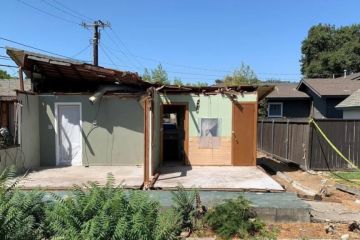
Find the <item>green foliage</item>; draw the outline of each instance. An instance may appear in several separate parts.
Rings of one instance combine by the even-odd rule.
[[[349,72],[360,72],[360,25],[358,24],[336,28],[334,25],[323,24],[319,24],[310,28],[307,38],[302,43],[301,52],[302,50],[301,67],[301,73],[307,77],[330,77],[334,74],[336,76],[342,75],[345,69]]]
[[[267,108],[268,106],[267,101],[265,98],[259,101],[258,112],[258,116],[259,118],[263,118],[267,116]]]
[[[7,168],[1,173],[0,178],[0,239],[20,239],[29,240],[42,238],[42,222],[45,216],[45,211],[44,211],[46,202],[43,199],[43,193],[35,191],[31,192],[24,192],[20,191],[15,187],[17,183],[13,178],[16,174],[15,167]],[[13,183],[9,182],[13,180]]]
[[[260,82],[257,77],[255,73],[251,68],[250,66],[243,63],[241,63],[241,66],[232,73],[234,74],[225,76],[223,80],[222,79],[223,84],[230,86],[233,85],[241,85],[252,84],[256,84]]]
[[[173,85],[182,86],[185,84],[180,80],[182,79],[175,77],[173,81]]]
[[[3,70],[0,69],[0,79],[10,79],[11,78],[10,74],[7,73],[7,71]]]
[[[195,209],[196,191],[187,191],[182,185],[178,185],[176,191],[172,191],[172,198],[174,206],[175,211],[178,212],[181,217],[182,223],[182,228],[185,228],[192,229],[193,225],[193,217],[195,213]]]
[[[181,231],[181,226],[182,222],[181,217],[174,209],[168,209],[159,216],[157,224],[155,236],[156,236],[156,240],[171,240],[178,239],[178,237]]]
[[[262,222],[255,218],[256,214],[255,213],[250,206],[250,202],[241,196],[236,199],[228,200],[224,203],[217,206],[205,216],[205,222],[221,237],[225,239],[230,239],[233,237],[238,236],[242,238],[246,238],[250,236],[253,236],[262,231],[263,233],[264,225]]]
[[[173,212],[160,213],[158,202],[150,199],[147,193],[140,191],[132,191],[128,194],[120,187],[115,187],[112,175],[110,175],[106,187],[101,187],[96,183],[90,183],[82,188],[78,186],[74,188],[70,197],[62,199],[54,195],[57,200],[52,207],[48,209],[46,223],[49,230],[49,235],[59,239],[127,239],[131,240],[146,239],[154,239],[159,240],[174,239],[180,231],[180,221],[178,216]]]
[[[156,68],[152,70],[147,70],[149,69],[145,68],[143,76],[142,76],[144,80],[149,82],[163,84],[170,84],[170,81],[169,81],[167,72],[164,70],[161,64],[158,64]]]

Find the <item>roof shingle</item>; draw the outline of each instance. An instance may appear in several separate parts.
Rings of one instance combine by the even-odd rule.
[[[269,99],[278,99],[287,98],[285,99],[292,98],[300,98],[305,99],[310,98],[306,93],[299,91],[296,88],[298,84],[296,83],[288,83],[284,84],[280,84],[276,85],[274,89],[266,98]]]
[[[336,108],[341,108],[356,107],[360,107],[360,89],[359,89],[356,91],[344,100],[337,105]]]
[[[300,82],[298,89],[300,89],[303,83],[310,88],[317,94],[320,96],[348,96],[360,88],[360,73],[356,73],[347,76],[346,78],[342,77],[336,78],[329,78],[309,79],[305,79]]]

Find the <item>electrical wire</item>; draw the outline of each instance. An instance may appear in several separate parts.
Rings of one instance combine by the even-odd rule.
[[[16,0],[19,2],[29,7],[49,16],[53,17],[66,22],[69,23],[77,25],[81,25],[80,24],[76,22],[62,17],[46,11],[40,8],[34,6],[30,4],[29,3],[22,0]]]
[[[126,57],[129,62],[129,64],[133,66],[137,69],[141,69],[142,67],[138,65],[134,64],[134,63],[130,58],[124,51],[120,50],[121,49],[118,44],[104,28],[105,35],[106,34],[113,43],[117,46],[118,46],[120,52]]]
[[[92,44],[88,44],[87,46],[78,52],[71,56],[71,58],[74,58],[79,55],[86,51],[91,45]]]
[[[134,57],[134,56],[135,56],[129,49],[126,44],[122,41],[119,35],[111,28],[110,29],[111,31],[115,36],[121,44],[132,57],[133,57],[135,58],[134,59],[138,64],[144,68],[145,68],[143,64]]]
[[[87,19],[91,21],[94,21],[95,19],[89,17],[77,11],[72,9],[64,4],[56,0],[51,0],[60,6],[64,9],[65,9],[77,15]]]
[[[72,13],[51,3],[46,0],[41,0],[45,3],[53,8],[74,18],[76,18],[80,20],[83,20],[83,18],[82,18],[77,15],[75,15]]]

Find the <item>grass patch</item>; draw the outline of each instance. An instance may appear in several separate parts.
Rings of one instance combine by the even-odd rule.
[[[360,181],[360,171],[352,171],[350,172],[336,172],[336,173],[338,176],[334,175],[336,178],[340,178],[338,177],[339,175],[342,179],[343,178],[350,180],[356,180]]]

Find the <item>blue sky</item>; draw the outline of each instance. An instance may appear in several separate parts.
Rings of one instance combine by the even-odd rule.
[[[163,64],[171,79],[175,76],[180,77],[185,82],[206,82],[210,83],[232,71],[243,62],[250,65],[260,79],[278,79],[294,81],[301,79],[300,71],[301,41],[306,37],[309,27],[319,23],[329,23],[338,26],[359,23],[360,0],[304,0],[300,1],[280,0],[217,1],[209,0],[161,0],[151,1],[121,0],[106,0],[102,1],[88,0],[1,0],[0,37],[6,38],[56,53],[85,60],[91,60],[91,48],[89,44],[92,32],[76,24],[90,19],[81,16],[75,17],[58,10],[54,6],[65,11],[56,1],[87,17],[111,22],[112,30],[109,29],[101,34],[100,65],[143,73],[143,67],[153,68],[159,63]],[[46,14],[26,5],[22,1],[38,9],[68,20],[64,21]],[[0,46],[22,47],[15,44],[0,40]],[[1,59],[0,64],[14,64],[9,61]],[[5,55],[4,49],[0,49],[0,55]],[[8,69],[13,74],[16,69]]]

